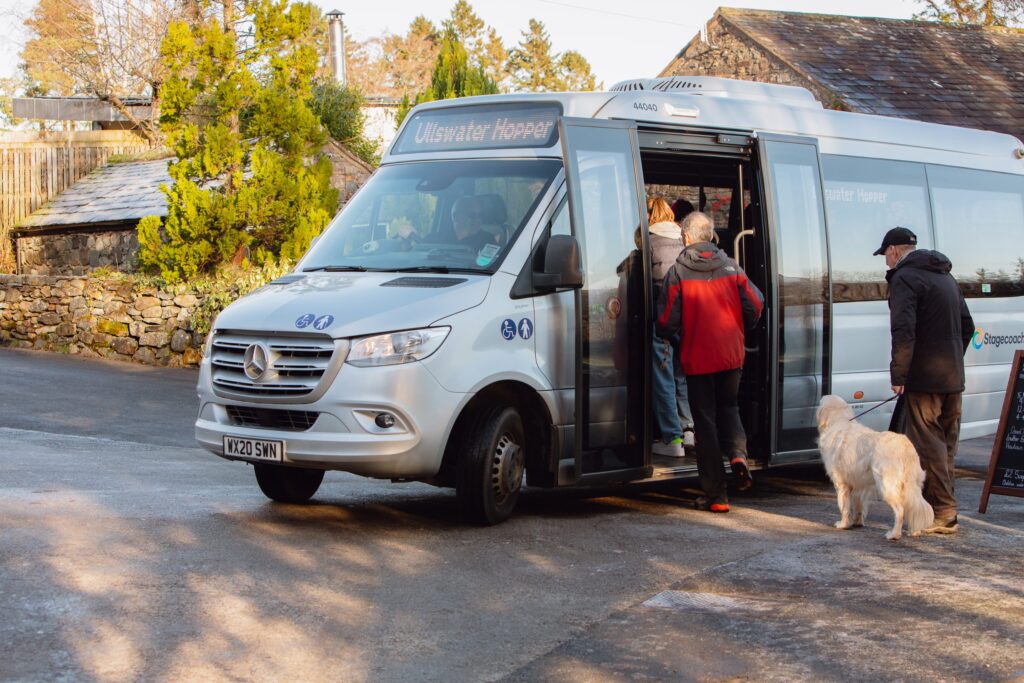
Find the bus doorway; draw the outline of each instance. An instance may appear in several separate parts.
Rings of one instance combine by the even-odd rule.
[[[760,177],[755,162],[752,141],[749,135],[695,134],[642,131],[640,135],[642,167],[646,196],[662,196],[671,204],[681,201],[686,210],[699,210],[713,218],[719,248],[737,261],[768,301],[770,289],[766,236]],[[771,455],[771,405],[769,349],[770,311],[766,309],[753,337],[746,340],[746,356],[740,391],[740,413],[747,435],[749,457],[757,463],[766,465]],[[696,470],[696,460],[690,450],[684,458],[651,455],[655,478],[666,478],[690,473]]]

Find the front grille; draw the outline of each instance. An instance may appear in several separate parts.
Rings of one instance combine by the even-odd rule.
[[[226,410],[232,424],[238,426],[263,428],[290,431],[305,431],[311,428],[318,418],[319,413],[310,411],[268,409],[227,405]]]
[[[327,337],[277,337],[240,333],[220,333],[213,339],[211,360],[213,386],[222,395],[238,395],[264,398],[268,400],[300,398],[312,394],[317,388],[331,364],[335,348],[334,342]],[[254,380],[245,373],[244,362],[246,350],[253,344],[262,344],[267,351],[267,367],[262,376]]]

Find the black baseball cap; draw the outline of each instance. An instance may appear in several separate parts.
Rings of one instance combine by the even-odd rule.
[[[907,228],[898,226],[889,230],[885,235],[879,249],[875,251],[873,255],[882,255],[889,246],[900,245],[916,245],[918,241],[916,236],[912,231]]]

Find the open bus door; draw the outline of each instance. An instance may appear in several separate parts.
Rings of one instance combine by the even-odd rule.
[[[815,410],[822,396],[830,392],[831,376],[831,286],[822,182],[817,143],[813,138],[761,134],[758,139],[769,221],[770,268],[774,284],[768,302],[770,333],[772,435],[771,450],[773,464],[817,458]]]
[[[583,287],[575,293],[575,439],[573,472],[559,472],[559,484],[608,479],[623,481],[646,478],[651,473],[647,367],[651,338],[651,313],[646,290],[650,267],[645,238],[639,250],[633,239],[638,229],[643,236],[646,217],[636,126],[633,122],[562,117],[558,123],[565,164],[572,231],[580,246],[584,278]]]

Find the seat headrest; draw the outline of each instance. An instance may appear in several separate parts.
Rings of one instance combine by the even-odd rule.
[[[500,195],[494,193],[481,195],[477,197],[481,210],[481,219],[484,224],[504,224],[507,220],[507,210],[504,201]]]

